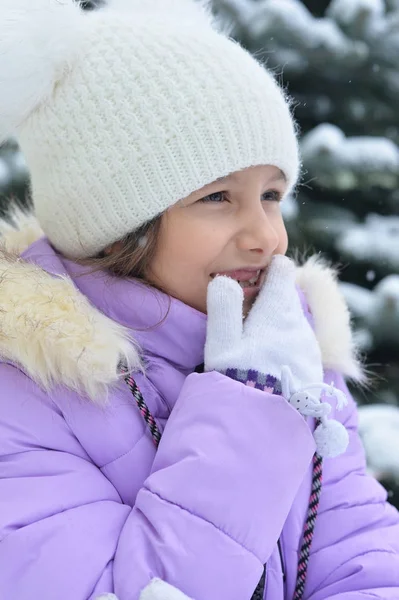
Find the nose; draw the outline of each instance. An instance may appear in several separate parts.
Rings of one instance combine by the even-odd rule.
[[[280,224],[281,217],[272,216],[266,213],[260,202],[259,205],[249,207],[238,216],[239,221],[236,241],[238,249],[244,251],[252,251],[265,254],[270,255],[277,249],[280,241],[278,224]]]

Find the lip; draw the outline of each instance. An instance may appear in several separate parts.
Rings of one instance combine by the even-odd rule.
[[[260,271],[261,276],[267,267],[258,266],[260,267],[245,267],[240,269],[227,271],[218,271],[211,274],[212,278],[218,275],[223,275],[231,277],[231,278],[243,281],[249,280],[253,277],[253,273]]]
[[[223,275],[231,277],[231,278],[240,280],[243,284],[247,279],[248,281],[253,277],[253,273],[260,271],[258,279],[257,285],[245,286],[242,287],[245,298],[250,298],[256,296],[262,287],[267,267],[265,266],[263,267],[246,267],[241,269],[229,271],[219,271],[211,275],[213,279],[217,275]]]
[[[254,297],[255,296],[259,293],[260,289],[261,286],[259,285],[255,286],[245,287],[242,288],[244,296],[245,299]]]

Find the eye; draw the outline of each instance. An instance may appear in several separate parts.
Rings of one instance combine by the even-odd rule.
[[[216,192],[208,195],[198,200],[198,202],[205,203],[221,203],[228,200],[227,193],[223,191],[219,191],[221,192]],[[282,197],[282,193],[276,190],[269,190],[262,195],[262,201],[273,202],[277,203],[281,201]]]
[[[263,194],[261,199],[270,202],[280,202],[282,198],[282,193],[276,190],[269,190]]]
[[[210,194],[198,200],[198,202],[207,203],[220,203],[224,201],[225,201],[225,192],[216,192],[211,194]]]

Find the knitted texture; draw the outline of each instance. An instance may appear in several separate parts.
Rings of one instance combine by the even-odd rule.
[[[294,262],[282,255],[275,255],[268,267],[264,281],[257,297],[247,317],[243,320],[243,290],[235,280],[223,275],[215,277],[208,285],[207,302],[207,331],[204,354],[205,371],[215,370],[223,373],[232,368],[250,372],[252,370],[272,376],[280,381],[283,365],[290,365],[290,380],[295,389],[306,388],[314,382],[322,381],[323,377],[320,348],[314,333],[304,314],[296,286],[296,268]],[[290,394],[282,394],[289,400]]]
[[[12,21],[7,20],[7,43],[1,47],[0,80],[15,88],[20,74],[27,86],[41,77],[48,78],[34,91],[35,103],[29,114],[10,115],[10,122],[18,123],[17,135],[30,170],[32,195],[36,213],[45,233],[56,248],[71,259],[93,255],[196,190],[232,172],[256,165],[267,164],[280,168],[287,177],[289,190],[296,182],[299,166],[296,134],[287,99],[272,75],[247,51],[216,28],[203,9],[192,0],[170,0],[141,3],[117,0],[107,8],[71,16],[71,0],[41,0],[34,11],[30,0],[14,0],[20,11]],[[8,55],[13,58],[18,47],[20,56],[30,56],[29,74],[14,60],[12,77],[2,75]],[[43,74],[42,61],[47,46],[57,59],[57,65]],[[51,27],[44,17],[47,4],[52,10]],[[41,43],[31,36],[29,26],[33,28]],[[42,100],[38,98],[41,89],[47,90]],[[7,115],[14,110],[10,99]],[[4,83],[1,95],[9,94]],[[20,22],[19,14],[24,14],[23,29]],[[68,39],[74,39],[73,47],[68,47]]]
[[[223,374],[250,387],[251,387],[270,393],[278,395],[282,394],[281,382],[274,376],[261,373],[253,369],[246,370],[244,369],[228,368]]]

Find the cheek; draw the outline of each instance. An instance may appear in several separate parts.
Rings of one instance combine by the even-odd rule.
[[[285,254],[288,248],[288,236],[286,228],[283,220],[281,214],[275,224],[275,230],[278,236],[278,242],[277,253],[281,254]]]
[[[194,223],[192,224],[186,223],[186,226],[181,228],[175,240],[171,241],[174,253],[178,257],[181,264],[185,264],[194,268],[198,267],[201,268],[213,262],[220,251],[222,245],[220,228],[217,228],[208,223]]]
[[[198,230],[187,227],[180,230],[175,229],[162,237],[153,266],[153,273],[156,282],[160,283],[163,289],[173,297],[201,312],[206,313],[206,301],[208,280],[207,271],[210,261],[209,244],[205,243],[203,237],[198,234]]]
[[[181,281],[182,277],[184,281],[190,280],[193,274],[198,274],[203,271],[208,262],[212,260],[212,253],[215,246],[215,242],[214,237],[217,233],[208,226],[204,227],[193,226],[188,219],[179,219],[175,217],[167,222],[158,240],[157,250],[153,263],[154,269],[163,275],[168,277],[169,281],[174,282]]]
[[[279,250],[281,254],[285,254],[287,252],[289,240],[288,239],[288,235],[285,227],[283,226],[280,238],[279,245]]]

